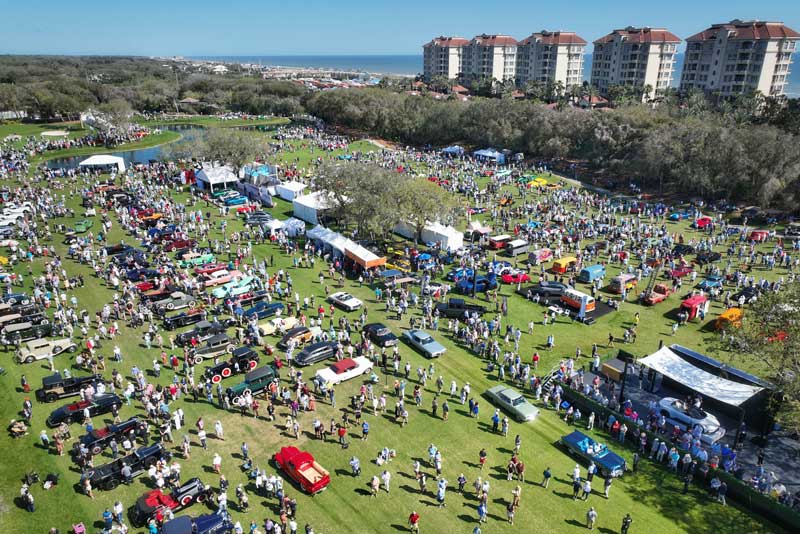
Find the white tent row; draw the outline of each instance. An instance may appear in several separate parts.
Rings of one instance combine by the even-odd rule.
[[[357,246],[355,243],[338,233],[326,228],[321,225],[317,225],[306,233],[307,237],[314,240],[319,241],[328,248],[330,248],[334,255],[343,256],[347,247],[350,246]]]
[[[712,374],[686,361],[668,347],[663,347],[656,352],[639,360],[640,364],[646,366],[678,383],[697,391],[708,397],[733,406],[739,406],[761,391],[763,388],[732,381]]]
[[[305,224],[304,222],[292,217],[284,221],[273,219],[267,222],[264,226],[272,233],[282,229],[290,238],[305,233]]]
[[[435,243],[440,245],[443,250],[453,251],[463,246],[463,234],[451,226],[446,226],[436,222],[427,222],[422,231],[420,238],[423,243]],[[400,223],[392,230],[396,233],[408,239],[415,239],[415,230],[414,226],[408,223]]]
[[[114,167],[117,171],[121,173],[125,171],[125,165],[124,160],[122,157],[107,155],[94,155],[80,162],[78,167],[85,168],[104,168]]]
[[[306,189],[307,185],[296,181],[289,181],[276,185],[275,188],[276,194],[281,198],[287,201],[292,201],[296,198],[302,196],[302,192]]]
[[[333,207],[333,203],[326,192],[319,191],[293,198],[293,216],[310,224],[319,224],[323,210]]]

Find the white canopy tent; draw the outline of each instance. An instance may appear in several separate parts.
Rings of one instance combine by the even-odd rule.
[[[305,233],[305,223],[302,221],[293,217],[292,217],[284,221],[283,231],[290,237],[295,237]]]
[[[451,226],[446,226],[436,222],[427,222],[421,233],[420,240],[424,243],[436,243],[440,245],[443,250],[453,251],[463,246],[463,234]],[[401,223],[394,227],[393,231],[398,234],[409,239],[415,239],[415,228],[410,223]]]
[[[307,237],[321,243],[332,251],[334,255],[343,256],[347,247],[356,245],[354,243],[340,234],[324,227],[321,225],[317,225],[306,233]]]
[[[295,197],[293,201],[293,216],[310,224],[319,224],[321,217],[321,212],[331,207],[332,204],[326,192],[318,191],[306,195]]]
[[[229,165],[215,167],[213,166],[205,167],[196,173],[196,180],[199,188],[213,192],[218,190],[236,186],[239,182],[238,178]]]
[[[125,163],[122,157],[107,155],[94,155],[80,162],[78,167],[85,168],[114,168],[117,172],[121,173],[125,171]]]
[[[290,181],[279,184],[275,186],[276,194],[281,198],[287,201],[292,201],[303,194],[301,193],[307,188],[306,184],[295,181]]]
[[[639,360],[639,364],[646,366],[674,381],[701,393],[708,397],[732,406],[740,406],[755,395],[759,393],[763,388],[732,381],[719,377],[691,364],[682,358],[668,347],[663,347],[655,353]]]

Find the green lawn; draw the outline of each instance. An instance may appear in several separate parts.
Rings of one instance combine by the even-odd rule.
[[[22,147],[29,136],[39,136],[44,132],[55,130],[64,130],[68,132],[67,138],[74,139],[89,134],[90,130],[82,127],[79,122],[66,122],[42,124],[31,124],[16,122],[0,122],[0,143],[9,135],[19,135],[23,138],[11,144],[16,147]]]
[[[372,426],[368,442],[353,438],[346,452],[333,442],[322,443],[311,438],[311,414],[301,416],[303,434],[297,444],[311,451],[333,476],[329,490],[311,499],[293,488],[287,492],[297,498],[300,527],[310,522],[318,533],[363,533],[404,531],[408,513],[415,508],[422,516],[422,532],[472,532],[476,519],[474,490],[462,496],[449,490],[445,509],[435,507],[435,481],[430,476],[427,495],[420,495],[410,467],[414,458],[427,459],[426,447],[433,442],[443,451],[444,475],[452,487],[461,472],[469,479],[468,488],[477,476],[489,477],[491,484],[489,507],[490,520],[482,532],[580,532],[589,506],[597,508],[599,532],[618,532],[621,518],[630,511],[635,521],[630,533],[729,532],[781,532],[765,518],[751,516],[734,504],[723,508],[709,500],[699,487],[682,496],[677,479],[644,460],[641,471],[614,482],[610,501],[596,493],[585,503],[572,501],[568,478],[575,461],[555,444],[569,429],[554,413],[545,410],[537,421],[524,425],[512,423],[508,439],[489,432],[490,404],[482,398],[480,419],[470,419],[458,402],[452,399],[450,422],[432,418],[429,410],[435,387],[431,380],[426,388],[421,409],[409,399],[410,424],[402,429],[387,416],[365,415]],[[19,459],[0,463],[0,519],[8,531],[29,532],[32,519],[41,531],[57,525],[64,533],[72,522],[96,523],[104,509],[120,499],[127,507],[148,487],[144,476],[113,492],[96,492],[95,502],[75,491],[78,474],[67,457],[59,458],[38,447],[38,434],[49,411],[62,403],[43,405],[35,404],[31,434],[23,439],[0,438],[6,459]],[[593,342],[604,347],[609,331],[621,338],[622,328],[640,311],[641,319],[637,343],[624,348],[639,355],[655,351],[660,338],[707,350],[715,336],[696,323],[680,329],[675,338],[667,337],[673,319],[668,316],[680,303],[677,295],[650,309],[629,302],[620,313],[603,317],[593,326],[576,325],[562,320],[550,327],[541,327],[541,308],[512,294],[512,287],[504,287],[500,295],[509,295],[509,321],[525,330],[529,319],[538,321],[533,336],[523,335],[521,353],[527,361],[534,349],[541,347],[550,331],[556,336],[556,351],[544,352],[540,370],[545,371],[574,352],[577,345],[588,355]],[[201,414],[209,428],[220,418],[226,430],[226,441],[210,440],[209,452],[194,446],[191,460],[181,462],[184,480],[195,475],[217,487],[217,479],[209,470],[213,452],[223,454],[223,471],[231,482],[228,501],[235,502],[233,487],[245,479],[236,456],[242,441],[247,441],[258,465],[274,473],[268,459],[282,445],[295,444],[295,440],[282,432],[286,411],[281,407],[277,421],[253,420],[189,399],[179,401],[187,414],[189,429]],[[479,358],[456,345],[442,330],[434,335],[449,351],[434,364],[447,385],[454,378],[460,386],[469,380],[475,398],[498,381]],[[23,372],[34,387],[50,372],[41,364],[24,366],[13,363],[8,352],[3,365],[9,372],[0,378],[0,413],[6,422],[17,417],[24,396],[18,388]],[[300,297],[314,295],[319,303],[325,293],[318,281],[319,269],[293,269],[292,259],[270,244],[255,247],[256,258],[274,257],[275,267],[290,271]],[[527,475],[514,527],[505,522],[505,507],[517,482],[506,481],[505,468],[515,434],[520,434]],[[15,504],[23,474],[31,469],[62,474],[62,484],[48,492],[34,488],[38,511],[32,516]],[[149,370],[159,350],[147,350],[140,344],[142,331],[125,328],[117,340],[125,358],[119,368],[127,374],[134,364]],[[70,274],[83,272],[88,286],[76,291],[80,307],[93,312],[111,299],[112,292],[100,284],[86,268],[66,259],[65,267]],[[396,449],[399,456],[388,466],[393,475],[391,495],[381,494],[375,501],[367,495],[368,478],[382,470],[372,462],[382,446]],[[398,336],[408,324],[388,319],[370,289],[348,280],[346,289],[366,302],[370,320],[386,322]],[[251,486],[251,511],[244,513],[231,506],[234,518],[244,525],[277,515],[275,503],[253,494]],[[355,381],[337,387],[337,410],[322,401],[317,404],[321,421],[339,417],[360,384]],[[285,154],[282,162],[308,166],[320,152],[298,145],[297,151]],[[413,369],[430,363],[401,343],[403,361],[410,360]],[[382,377],[376,391],[386,391],[390,408],[395,402],[392,384],[394,377]],[[353,454],[361,458],[363,473],[357,480],[349,475],[348,460]],[[543,468],[551,466],[555,478],[547,490],[538,486]],[[477,467],[477,455],[482,446],[489,452],[489,462],[482,474]],[[132,242],[115,224],[108,240]],[[283,218],[292,206],[279,200],[272,212]],[[123,408],[122,418],[142,413],[137,405]],[[166,384],[172,380],[172,372],[165,369],[155,382]],[[684,223],[668,223],[687,235],[695,235]],[[232,214],[228,233],[243,228]],[[68,204],[81,214],[78,197],[69,197]],[[57,357],[57,367],[65,368],[72,356]],[[351,150],[369,150],[365,142],[351,144]],[[192,515],[206,512],[200,504],[188,510]],[[630,460],[631,450],[611,446]],[[64,254],[60,236],[54,237],[58,252]],[[416,379],[414,370],[406,393],[410,394]],[[772,278],[786,272],[756,273]],[[34,270],[40,272],[44,262],[35,260]],[[321,365],[303,371],[308,378]],[[712,320],[721,309],[716,305],[708,320]],[[594,490],[602,490],[602,481],[595,479]],[[186,203],[187,194],[171,195]],[[220,219],[211,207],[216,228]],[[81,434],[79,427],[73,426],[73,437]],[[609,279],[619,268],[609,267]],[[176,445],[183,431],[175,431]]]

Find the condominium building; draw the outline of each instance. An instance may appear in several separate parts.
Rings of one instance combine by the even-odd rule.
[[[517,40],[512,37],[505,35],[493,35],[483,34],[475,37],[471,40],[465,50],[463,64],[463,79],[475,79],[486,78],[500,81],[513,80],[516,74]]]
[[[523,85],[529,81],[549,83],[561,82],[566,87],[583,84],[583,71],[584,53],[587,42],[575,33],[558,31],[552,32],[544,30],[533,34],[519,42],[517,47],[516,70],[516,80],[519,85]]]
[[[592,62],[591,83],[605,96],[612,85],[629,85],[639,87],[650,86],[655,93],[663,91],[671,85],[675,62],[675,57],[680,39],[666,29],[629,27],[624,29],[618,29],[595,41]]]
[[[783,95],[789,75],[792,55],[800,38],[800,34],[780,22],[744,21],[734,20],[728,23],[716,24],[687,39],[686,56],[682,72],[680,86],[682,90],[696,88],[725,97],[757,91],[766,96]]]
[[[440,36],[423,45],[423,59],[424,63],[423,68],[424,77],[426,81],[431,81],[434,77],[443,76],[449,79],[457,78],[462,72],[463,66],[463,58],[464,52],[469,43],[467,39],[459,37],[450,37]]]

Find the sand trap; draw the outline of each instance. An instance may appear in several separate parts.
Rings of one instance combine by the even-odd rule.
[[[46,131],[41,133],[42,136],[51,137],[58,137],[67,136],[69,132],[62,130],[49,130],[51,131]]]

